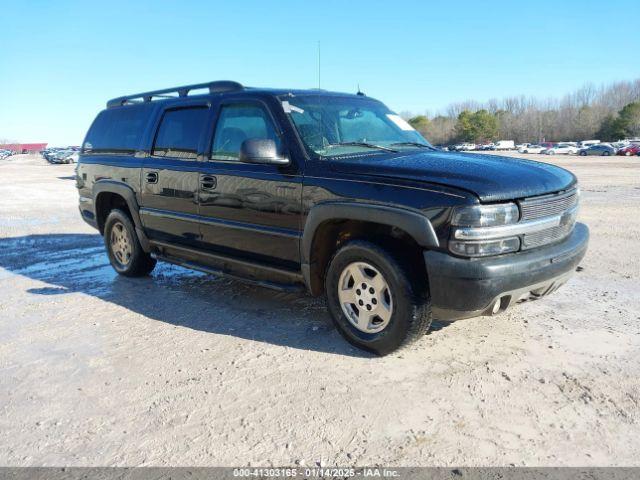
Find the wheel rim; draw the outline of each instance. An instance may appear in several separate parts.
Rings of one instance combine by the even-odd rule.
[[[123,267],[125,267],[130,263],[132,254],[132,242],[128,232],[124,225],[120,222],[116,222],[111,229],[110,240],[110,245],[113,256],[118,263]]]
[[[389,324],[393,311],[393,302],[390,287],[381,272],[371,265],[365,262],[355,262],[348,265],[341,274],[338,283],[338,295],[341,308],[346,317],[355,328],[366,333],[376,333],[381,331]]]

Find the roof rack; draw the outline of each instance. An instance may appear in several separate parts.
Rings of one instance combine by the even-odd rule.
[[[202,89],[208,89],[210,94],[230,92],[244,89],[243,85],[237,82],[223,80],[171,88],[146,92],[114,98],[107,102],[107,108],[131,104],[146,102],[151,102],[154,98],[176,98],[175,93],[179,97],[186,97],[191,90]]]

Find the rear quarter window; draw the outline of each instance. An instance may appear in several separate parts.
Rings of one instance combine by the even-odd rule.
[[[87,134],[82,150],[84,154],[131,154],[138,150],[153,107],[152,105],[136,105],[119,107],[105,110],[98,114]]]

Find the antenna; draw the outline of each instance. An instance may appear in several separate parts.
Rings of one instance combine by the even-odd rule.
[[[321,51],[320,40],[318,40],[317,52],[318,62],[318,89],[321,89]]]

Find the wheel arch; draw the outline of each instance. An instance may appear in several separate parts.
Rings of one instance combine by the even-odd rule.
[[[301,241],[301,266],[303,277],[309,291],[312,295],[320,295],[323,290],[323,280],[329,258],[342,241],[349,238],[349,229],[357,225],[360,229],[364,226],[376,229],[388,229],[393,233],[398,233],[398,239],[403,236],[420,248],[435,248],[439,246],[438,238],[432,225],[428,218],[420,213],[402,208],[383,205],[348,202],[331,202],[314,206],[308,214]]]
[[[142,224],[139,213],[139,206],[133,189],[128,185],[112,180],[99,180],[94,185],[92,189],[95,207],[96,220],[100,233],[104,234],[104,223],[109,212],[114,204],[114,197],[122,199],[134,224],[137,236],[144,251],[149,253],[150,249],[149,241],[144,233]]]

